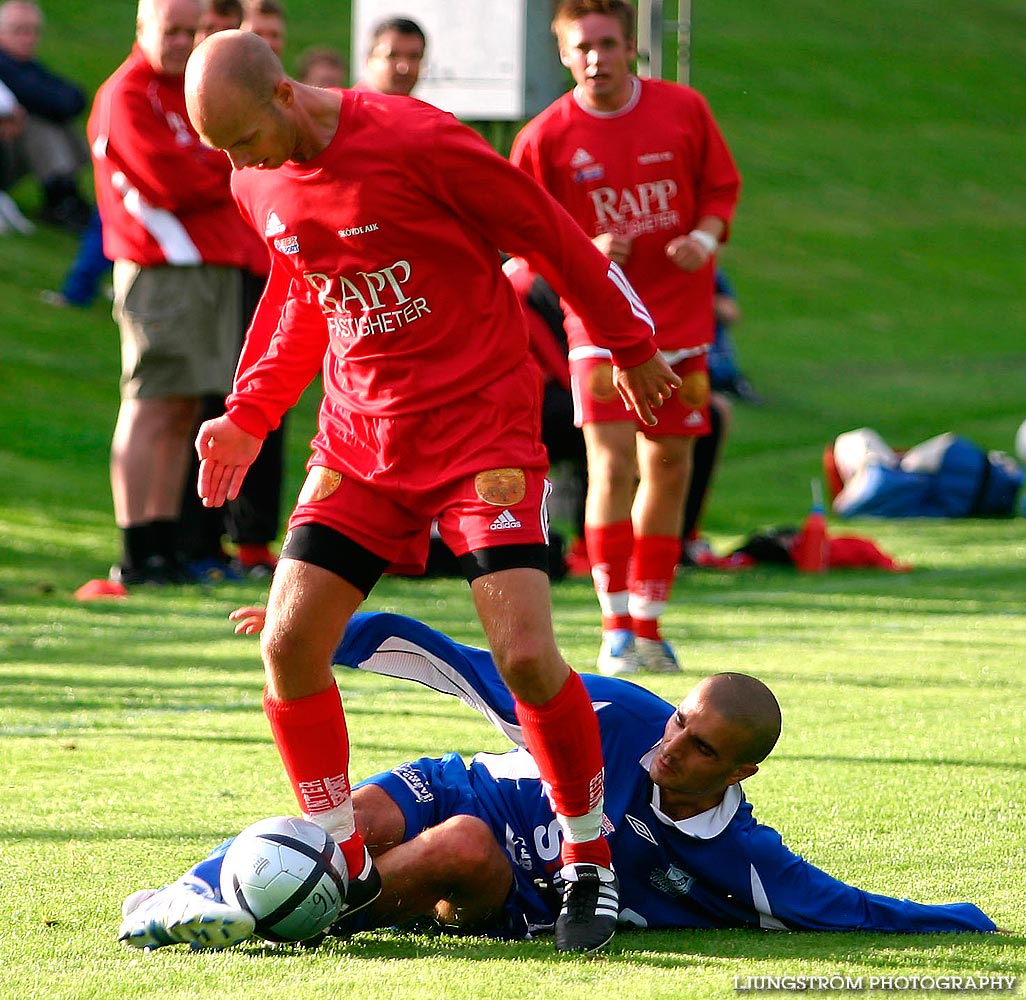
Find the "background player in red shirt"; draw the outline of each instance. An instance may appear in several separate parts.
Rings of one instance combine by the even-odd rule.
[[[463,566],[497,666],[517,700],[517,713],[564,828],[563,873],[568,885],[556,933],[557,948],[589,952],[609,941],[615,928],[619,891],[602,831],[603,769],[597,723],[585,687],[559,654],[552,631],[546,548],[546,460],[538,429],[540,376],[528,359],[528,336],[514,291],[501,273],[500,246],[525,256],[577,307],[595,315],[597,333],[621,366],[621,390],[645,421],[680,382],[656,352],[649,316],[617,267],[601,256],[559,205],[452,116],[405,97],[307,87],[288,78],[266,43],[245,32],[222,32],[198,45],[185,74],[189,115],[207,144],[226,151],[233,165],[232,188],[243,214],[266,237],[273,263],[267,290],[251,326],[226,415],[204,424],[199,431],[200,495],[214,507],[233,497],[267,434],[320,370],[325,385],[309,476],[293,513],[271,589],[262,649],[267,678],[265,711],[301,808],[340,842],[350,871],[349,909],[370,903],[381,885],[355,825],[348,774],[349,742],[331,654],[347,623],[387,567],[424,566],[432,518]]]
[[[119,584],[182,582],[190,579],[178,559],[181,505],[188,474],[191,443],[204,395],[223,392],[230,383],[238,353],[240,280],[247,230],[229,191],[230,171],[220,155],[203,145],[188,122],[184,96],[184,69],[200,19],[200,0],[149,0],[139,5],[134,48],[129,56],[98,90],[88,124],[105,255],[114,262],[114,312],[122,339],[121,402],[112,442],[110,474],[115,517],[122,536],[123,556],[110,575]]]
[[[602,614],[603,640],[597,667],[606,674],[632,673],[640,668],[663,671],[679,670],[673,651],[660,635],[659,618],[667,605],[679,556],[682,509],[687,492],[694,439],[709,433],[706,353],[713,340],[714,253],[726,235],[740,188],[737,169],[704,99],[692,89],[662,80],[641,80],[630,71],[636,52],[634,7],[625,0],[563,0],[552,22],[563,60],[577,86],[528,123],[514,141],[512,159],[554,195],[606,255],[620,264],[652,313],[662,354],[682,379],[681,388],[661,411],[658,426],[640,425],[623,412],[612,384],[609,354],[594,338],[589,318],[571,314],[567,323],[576,418],[585,431],[589,468],[585,537]]]

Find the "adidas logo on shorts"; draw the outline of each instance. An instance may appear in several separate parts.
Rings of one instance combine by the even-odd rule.
[[[490,524],[490,530],[494,531],[518,528],[522,527],[521,522],[506,509]]]

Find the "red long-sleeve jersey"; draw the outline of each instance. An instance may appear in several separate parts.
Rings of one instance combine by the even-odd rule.
[[[650,318],[619,270],[593,247],[570,216],[526,175],[495,153],[481,137],[446,113],[413,99],[342,90],[339,127],[328,147],[307,163],[288,162],[277,170],[244,169],[233,174],[233,189],[244,214],[266,238],[273,262],[269,284],[249,331],[227,412],[238,426],[262,438],[321,369],[325,391],[315,449],[329,458],[339,443],[337,414],[344,409],[371,417],[397,417],[454,405],[528,361],[528,337],[514,291],[501,272],[500,248],[524,257],[592,322],[596,337],[624,367],[643,363],[656,353]]]
[[[712,259],[696,272],[684,272],[666,257],[665,246],[672,238],[689,233],[703,216],[712,215],[724,220],[726,240],[738,197],[741,177],[705,99],[695,90],[662,80],[638,80],[633,98],[620,112],[598,113],[583,107],[571,92],[558,99],[523,128],[514,141],[511,160],[531,175],[565,207],[590,238],[606,233],[634,238],[624,271],[652,314],[659,346],[662,350],[692,349],[712,342],[714,333],[713,304],[714,268]],[[567,328],[571,348],[597,342],[588,316],[568,316]]]
[[[93,155],[96,194],[103,225],[104,253],[111,259],[125,259],[144,266],[205,264],[243,266],[247,263],[245,226],[230,192],[230,164],[224,153],[203,146],[188,119],[182,77],[157,73],[136,46],[126,61],[100,86],[86,127]]]

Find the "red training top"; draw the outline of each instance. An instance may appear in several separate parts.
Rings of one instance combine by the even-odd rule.
[[[631,253],[623,269],[654,318],[660,350],[692,349],[713,342],[714,263],[712,258],[696,272],[684,272],[665,256],[665,246],[672,238],[689,233],[703,216],[713,215],[727,223],[726,240],[740,189],[739,173],[705,99],[693,89],[665,81],[635,78],[635,92],[628,104],[617,112],[601,113],[584,107],[570,91],[530,121],[515,138],[511,159],[544,186],[569,211],[590,238],[606,233],[634,238]],[[567,326],[571,349],[591,343],[602,347],[588,317],[569,316]]]
[[[342,410],[372,417],[394,417],[450,407],[529,361],[527,332],[514,290],[501,272],[500,248],[523,256],[592,322],[596,337],[624,367],[640,364],[656,353],[650,319],[620,271],[587,240],[572,219],[523,172],[510,165],[477,134],[448,114],[415,99],[341,90],[340,126],[328,146],[309,162],[288,162],[276,170],[244,169],[233,174],[233,190],[244,213],[265,236],[273,257],[270,282],[249,330],[227,411],[235,424],[262,438],[322,368],[325,393],[315,448],[327,460],[341,448]]]
[[[96,192],[102,222],[104,251],[109,260],[125,259],[143,266],[202,264],[244,266],[252,255],[252,239],[232,199],[229,185],[230,163],[223,152],[212,150],[201,143],[188,118],[184,95],[184,77],[157,73],[136,46],[127,60],[100,86],[86,127],[93,155]]]

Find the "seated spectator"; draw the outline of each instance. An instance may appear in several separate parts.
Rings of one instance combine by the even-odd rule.
[[[299,56],[297,74],[299,80],[309,85],[323,88],[340,87],[345,86],[346,66],[341,56],[332,48],[325,46],[313,46],[303,51]]]
[[[20,133],[24,120],[24,110],[18,103],[12,92],[0,81],[0,234],[13,230],[24,233],[30,233],[34,227],[22,214],[15,202],[5,191],[9,178],[9,153],[8,144]]]
[[[80,238],[76,255],[64,278],[59,291],[44,290],[39,294],[42,300],[50,306],[88,308],[98,297],[103,280],[111,277],[112,263],[106,256],[103,249],[102,223],[98,210],[94,209],[87,226]]]
[[[90,159],[83,139],[73,122],[86,108],[86,95],[80,87],[50,71],[35,58],[43,24],[43,15],[38,5],[30,0],[7,0],[0,4],[0,79],[12,93],[25,114],[23,125],[8,145],[10,160],[7,185],[30,173],[38,179],[42,187],[43,201],[40,217],[46,222],[80,233],[87,227],[92,210],[78,190],[77,175]]]

